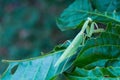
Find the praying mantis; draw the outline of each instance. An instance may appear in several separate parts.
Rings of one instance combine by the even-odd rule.
[[[58,65],[66,59],[70,57],[75,54],[77,50],[80,45],[84,45],[85,39],[87,37],[91,37],[93,33],[102,32],[104,32],[104,29],[100,28],[102,29],[98,28],[98,25],[94,22],[93,22],[91,18],[90,19],[89,16],[82,27],[81,31],[78,33],[71,43],[66,49],[56,63],[55,66],[60,66]],[[89,24],[91,24],[90,26],[89,28]],[[96,26],[97,29],[95,29]],[[85,32],[86,30],[86,34]]]

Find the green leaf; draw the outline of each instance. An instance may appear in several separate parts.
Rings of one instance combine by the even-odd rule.
[[[87,19],[89,17],[93,19],[91,20],[93,20],[106,23],[111,22],[118,23],[116,24],[120,23],[120,9],[119,4],[120,6],[120,0],[105,0],[107,1],[103,0],[74,0],[76,1],[72,4],[66,9],[64,11],[61,15],[57,20],[57,24],[60,29],[64,31],[64,30],[73,29],[77,28],[80,24],[81,23]]]
[[[80,53],[75,61],[75,65],[79,67],[89,69],[93,68],[97,66],[103,66],[101,67],[109,66],[113,66],[109,64],[110,65],[106,64],[109,62],[110,63],[114,61],[114,64],[116,64],[116,66],[119,66],[119,63],[118,63],[120,59],[120,33],[119,29],[120,31],[120,26],[117,26],[113,27],[110,25],[109,24],[107,29],[105,33],[104,31],[98,38],[88,40],[85,45],[80,52]]]
[[[68,80],[119,80],[120,78],[120,67],[109,67],[105,68],[99,67],[97,67],[91,70],[87,70],[79,68],[76,68],[74,72],[71,74],[69,73],[65,74],[65,76],[67,79]]]
[[[50,78],[63,72],[71,66],[72,62],[73,61],[69,58],[63,62],[58,66],[56,67],[54,66],[56,62],[63,52],[65,50],[60,50],[53,53],[48,54],[50,55],[40,56],[41,57],[31,59],[23,60],[14,61],[4,60],[4,62],[9,62],[9,66],[5,72],[3,74],[1,78],[1,80],[50,80]]]

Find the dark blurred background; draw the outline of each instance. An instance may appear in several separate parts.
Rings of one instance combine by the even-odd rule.
[[[71,39],[76,35],[77,31],[67,31],[61,32],[58,28],[56,24],[56,19],[68,5],[72,3],[75,0],[0,0],[0,61],[3,59],[22,59],[34,57],[42,55],[41,54],[41,52],[46,53],[52,50],[56,45],[61,44],[65,41],[69,39]],[[0,73],[1,73],[5,70],[6,66],[6,64],[0,62]]]

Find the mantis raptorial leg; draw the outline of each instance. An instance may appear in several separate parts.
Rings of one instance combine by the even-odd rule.
[[[92,22],[90,28],[89,26],[86,30],[86,36],[91,37],[93,33],[95,33],[104,32],[105,30],[101,28],[98,28],[98,25],[94,22]],[[96,30],[95,28],[96,26]]]

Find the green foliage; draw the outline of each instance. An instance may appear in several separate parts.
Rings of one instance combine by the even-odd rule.
[[[73,29],[74,29],[80,25],[80,23],[81,23],[87,19],[89,17],[91,17],[94,21],[103,22],[105,23],[108,22],[120,23],[120,16],[119,12],[120,14],[119,8],[120,10],[119,4],[120,6],[120,1],[118,0],[74,0],[76,1],[72,4],[66,9],[64,11],[61,15],[59,19],[58,17],[57,23],[59,28],[64,31],[64,30]]]
[[[97,67],[95,68],[90,70],[80,69],[82,68],[77,68],[71,73],[65,73],[64,75],[64,79],[69,80],[119,80],[120,77],[117,76],[120,76],[120,68],[118,67],[114,67],[116,68],[112,67],[103,68],[101,67]],[[62,78],[58,76],[56,78],[55,76],[53,80],[63,80],[63,78]]]
[[[15,61],[4,60],[7,62],[9,62],[9,66],[7,70],[4,73],[1,78],[3,80],[15,80],[20,78],[26,80],[32,79],[35,80],[87,80],[103,80],[101,79],[108,80],[119,80],[120,78],[120,26],[120,15],[119,10],[120,12],[120,6],[119,8],[120,1],[118,0],[77,0],[65,10],[57,21],[58,27],[62,30],[74,29],[79,27],[81,30],[75,38],[71,41],[69,45],[64,43],[63,45],[60,45],[55,48],[53,52],[48,55],[29,60]],[[89,19],[87,20],[89,16],[92,20],[89,21]],[[100,23],[106,26],[100,26],[99,23]],[[74,45],[72,48],[69,46]],[[55,65],[57,61],[58,61],[57,65]],[[82,22],[85,21],[85,23]],[[82,37],[80,36],[83,35]]]
[[[65,49],[70,43],[70,41],[68,41],[63,44],[58,46],[51,52],[46,55],[34,58],[27,59],[23,60],[3,60],[3,62],[8,63],[9,63],[9,66],[8,67],[1,77],[2,79],[3,80],[17,80],[15,79],[20,80],[47,80],[51,79],[54,76],[63,72],[69,68],[73,63],[73,59],[75,59],[75,56],[67,58],[67,59],[62,62],[62,64],[56,67],[54,65]],[[29,73],[29,77],[28,75]]]
[[[69,68],[70,65],[71,67],[72,62],[70,62],[70,58],[65,61],[60,65],[56,67],[54,65],[58,59],[61,55],[64,50],[58,50],[60,51],[56,51],[53,53],[49,53],[49,55],[43,56],[39,56],[41,57],[26,60],[16,61],[10,61],[5,60],[2,62],[7,62],[9,63],[9,67],[7,69],[3,74],[2,76],[2,80],[17,80],[15,79],[20,80],[49,80],[49,79],[57,74],[59,74],[63,72],[68,68]]]
[[[104,67],[107,66],[113,66],[112,64],[114,63],[110,64],[110,63],[114,61],[112,60],[119,60],[120,48],[120,34],[119,36],[120,32],[117,30],[120,30],[120,26],[116,26],[112,27],[111,25],[108,25],[108,28],[105,33],[104,31],[99,37],[88,40],[85,45],[81,50],[75,62],[76,65],[83,68],[83,67],[88,69],[91,68],[98,66]],[[109,64],[106,63],[110,62],[109,63]],[[117,64],[116,65],[117,67]],[[118,65],[119,67],[119,64]]]

